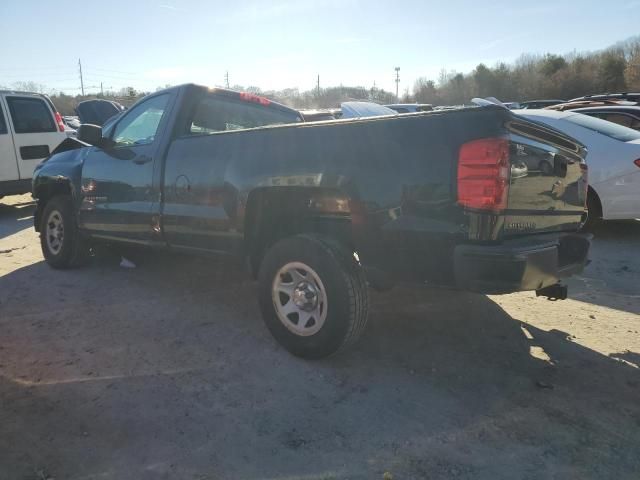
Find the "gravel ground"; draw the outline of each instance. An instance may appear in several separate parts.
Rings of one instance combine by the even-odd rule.
[[[596,232],[591,264],[582,276],[570,281],[571,301],[551,302],[526,293],[495,297],[404,287],[374,295],[370,328],[355,349],[328,360],[309,362],[294,358],[277,346],[262,323],[255,301],[255,285],[232,263],[178,256],[143,255],[135,269],[123,269],[115,255],[101,254],[89,267],[72,271],[53,271],[44,264],[32,222],[33,204],[24,196],[3,199],[0,209],[0,479],[382,479],[387,471],[395,479],[640,479],[640,223],[608,224]]]

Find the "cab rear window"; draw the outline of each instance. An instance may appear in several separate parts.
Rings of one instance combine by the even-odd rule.
[[[189,122],[189,129],[187,133],[192,135],[207,134],[226,131],[247,129],[265,126],[295,123],[301,121],[298,113],[294,111],[287,111],[268,107],[255,103],[227,98],[214,94],[210,94],[203,97],[197,105]]]
[[[52,115],[44,100],[37,98],[15,97],[7,97],[7,101],[14,129],[16,134],[27,133],[34,133],[57,132],[56,126]]]
[[[627,142],[640,139],[640,132],[617,124],[612,122],[581,114],[574,114],[566,117],[565,120],[588,129],[595,131],[601,134],[619,141]]]

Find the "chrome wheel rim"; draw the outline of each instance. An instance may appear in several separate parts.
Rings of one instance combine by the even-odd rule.
[[[58,210],[52,210],[47,218],[46,231],[45,231],[47,247],[51,254],[57,255],[62,249],[64,238],[64,225],[62,216]]]
[[[324,324],[327,316],[327,300],[326,291],[318,274],[309,266],[300,262],[290,262],[279,269],[274,278],[272,286],[272,297],[275,310],[279,319],[288,330],[299,336],[309,336],[318,332]]]

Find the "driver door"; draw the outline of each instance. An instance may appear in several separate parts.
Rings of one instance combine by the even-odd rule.
[[[92,147],[87,154],[83,168],[81,184],[81,202],[78,226],[93,237],[147,244],[151,243],[154,238],[153,212],[159,205],[159,186],[154,184],[154,168],[159,168],[161,147],[167,125],[167,118],[174,94],[170,93],[162,93],[148,98],[135,106],[121,117],[111,131],[110,137],[114,145],[107,148]]]

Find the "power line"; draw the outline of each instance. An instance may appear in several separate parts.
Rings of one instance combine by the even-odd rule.
[[[111,78],[132,81],[136,79],[133,77],[120,76],[118,75],[105,74],[98,72],[93,72],[92,69],[87,69],[85,66],[84,72],[85,70],[85,74],[102,78]]]
[[[68,70],[68,67],[57,66],[55,67],[8,67],[0,68],[0,71],[9,71],[14,72],[20,70],[37,71],[39,72],[45,70]]]
[[[116,70],[106,69],[95,67],[89,67],[89,70],[97,70],[103,72],[108,72],[121,74],[130,75],[137,75],[136,73],[132,72],[128,72]]]

